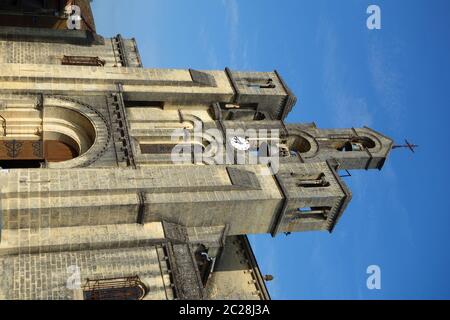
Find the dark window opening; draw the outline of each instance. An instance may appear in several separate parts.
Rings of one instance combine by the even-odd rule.
[[[372,149],[376,146],[375,142],[371,139],[366,137],[355,137],[357,138],[352,138],[344,142],[344,143],[337,147],[337,150],[344,152],[360,151],[364,151],[368,149]]]
[[[172,152],[181,151],[181,150],[185,151],[190,150],[191,152],[195,152],[199,151],[200,152],[204,150],[204,146],[199,144],[182,143],[178,144],[170,143],[162,144],[140,144],[140,149],[142,154],[172,154]]]
[[[128,108],[139,107],[143,107],[158,108],[163,109],[165,104],[163,101],[125,101],[125,107]]]
[[[239,105],[239,109],[244,110],[255,110],[255,112],[258,108],[258,103],[244,103]]]
[[[252,110],[256,112],[258,108],[258,103],[243,103],[239,104],[225,103],[220,103],[221,110],[222,109],[233,109],[248,110]]]
[[[260,84],[260,88],[267,89],[272,89],[276,87],[276,85],[274,84],[272,79],[268,79],[266,83],[261,85]]]
[[[327,181],[324,173],[322,173],[318,176],[314,177],[306,177],[301,179],[297,185],[300,187],[305,188],[330,187],[330,183]]]
[[[238,120],[245,121],[256,120],[258,121],[266,119],[266,115],[262,112],[257,111],[259,106],[258,103],[246,103],[238,104],[224,103],[220,103],[220,108],[222,112],[222,118],[225,120]]]
[[[62,65],[66,65],[87,66],[94,66],[101,67],[105,66],[106,62],[106,61],[101,59],[98,57],[77,56],[68,56],[64,55],[62,59]]]
[[[359,151],[364,151],[365,149],[365,147],[361,144],[354,142],[349,142],[351,141],[347,142],[342,146],[337,149],[340,151],[346,152]]]
[[[43,162],[38,160],[0,160],[0,168],[5,169],[18,169],[37,168],[41,168],[41,166]]]
[[[288,157],[292,155],[292,156],[296,156],[297,154],[290,151],[286,143],[286,141],[282,141],[279,146],[279,153],[281,157]]]
[[[253,88],[267,89],[271,89],[276,88],[276,86],[272,78],[264,79],[252,78],[248,78],[247,81],[247,86]]]
[[[229,121],[234,120],[241,121],[245,121],[245,120],[249,121],[250,120],[254,120],[255,112],[251,110],[243,109],[242,110],[238,109],[236,110],[232,110],[228,111],[224,118]]]
[[[171,143],[164,143],[160,144],[140,144],[141,154],[146,154],[161,155],[168,156],[175,155],[179,161],[186,163],[196,164],[202,157],[203,153],[205,149],[204,145],[197,143],[181,143],[177,144]]]
[[[254,120],[257,121],[265,120],[266,118],[265,114],[261,112],[256,112],[254,116]]]
[[[105,279],[95,280],[87,280],[87,282],[83,288],[83,295],[85,300],[142,300],[148,292],[147,286],[142,282],[138,276],[132,276],[134,277]]]
[[[171,154],[176,145],[177,144],[140,144],[140,149],[142,154]]]
[[[331,211],[331,207],[305,207],[303,208],[298,208],[294,217],[294,219],[309,219],[326,220],[330,211]]]
[[[201,277],[202,283],[204,287],[206,286],[209,278],[214,267],[215,262],[215,258],[209,256],[208,253],[208,249],[203,245],[199,245],[195,253],[195,257],[198,269]]]

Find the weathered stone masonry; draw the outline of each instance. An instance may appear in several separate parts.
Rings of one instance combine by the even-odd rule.
[[[0,27],[0,117],[0,240],[0,299],[83,299],[101,294],[124,295],[132,277],[138,276],[145,288],[145,299],[266,299],[270,298],[246,235],[266,233],[276,234],[306,231],[332,231],[351,199],[351,193],[339,176],[339,170],[381,169],[392,147],[392,140],[369,128],[320,129],[314,124],[286,124],[284,120],[295,104],[296,98],[278,72],[205,71],[143,68],[136,42],[119,36],[109,39],[98,36],[88,19],[82,30],[63,30],[60,23],[51,28],[43,20],[41,27],[9,25]],[[267,165],[206,164],[200,163],[173,164],[169,152],[175,144],[171,137],[172,131],[181,129],[191,134],[198,128],[218,130],[225,138],[225,130],[279,130],[281,135],[277,143],[281,155],[279,170],[272,175]],[[96,291],[88,286],[93,281],[107,287],[109,281],[124,282],[122,291]],[[252,142],[252,151],[259,151],[257,143]],[[71,287],[72,279],[80,282]]]

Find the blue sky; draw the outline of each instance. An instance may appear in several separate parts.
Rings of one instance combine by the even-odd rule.
[[[354,198],[333,234],[321,233],[294,234],[288,237],[252,236],[251,240],[263,273],[275,275],[275,280],[268,285],[273,299],[417,299],[450,298],[450,256],[449,243],[450,211],[447,205],[449,172],[448,168],[450,132],[448,128],[450,93],[450,26],[448,20],[450,2],[446,0],[418,1],[344,0],[340,1],[260,0],[127,0],[97,0],[93,2],[98,32],[106,36],[118,34],[136,38],[146,68],[238,69],[264,71],[277,69],[299,98],[298,104],[288,118],[289,122],[315,122],[320,127],[358,127],[367,125],[401,142],[406,138],[421,146],[415,155],[406,151],[394,151],[382,172],[354,172],[346,181],[353,191]],[[371,291],[366,288],[366,270],[369,265],[380,265],[382,274],[382,290]],[[366,27],[366,9],[371,4],[380,5],[382,17],[382,29],[369,31]]]

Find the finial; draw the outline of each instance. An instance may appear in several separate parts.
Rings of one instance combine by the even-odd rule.
[[[415,153],[415,149],[419,147],[418,145],[414,144],[412,144],[405,139],[405,144],[403,145],[394,145],[392,149],[396,149],[405,148],[409,149],[412,153]]]

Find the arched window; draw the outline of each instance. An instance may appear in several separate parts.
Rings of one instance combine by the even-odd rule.
[[[342,144],[338,146],[337,150],[345,152],[359,151],[363,151],[368,149],[372,149],[376,146],[375,142],[371,139],[366,137],[354,137],[356,138],[351,138]]]
[[[29,113],[22,114],[8,109],[2,112],[4,134],[0,136],[0,167],[7,169],[30,168],[39,168],[45,166],[46,163],[58,163],[67,161],[78,157],[88,151],[94,143],[96,136],[96,131],[91,121],[81,113],[67,108],[48,106],[44,116],[31,107]]]
[[[142,282],[138,276],[133,276],[133,277],[92,280],[88,280],[83,289],[84,300],[142,300],[148,292],[147,286]]]
[[[302,154],[306,153],[310,151],[312,146],[311,145],[309,141],[305,138],[299,135],[292,135],[287,138],[287,146],[292,154]]]

